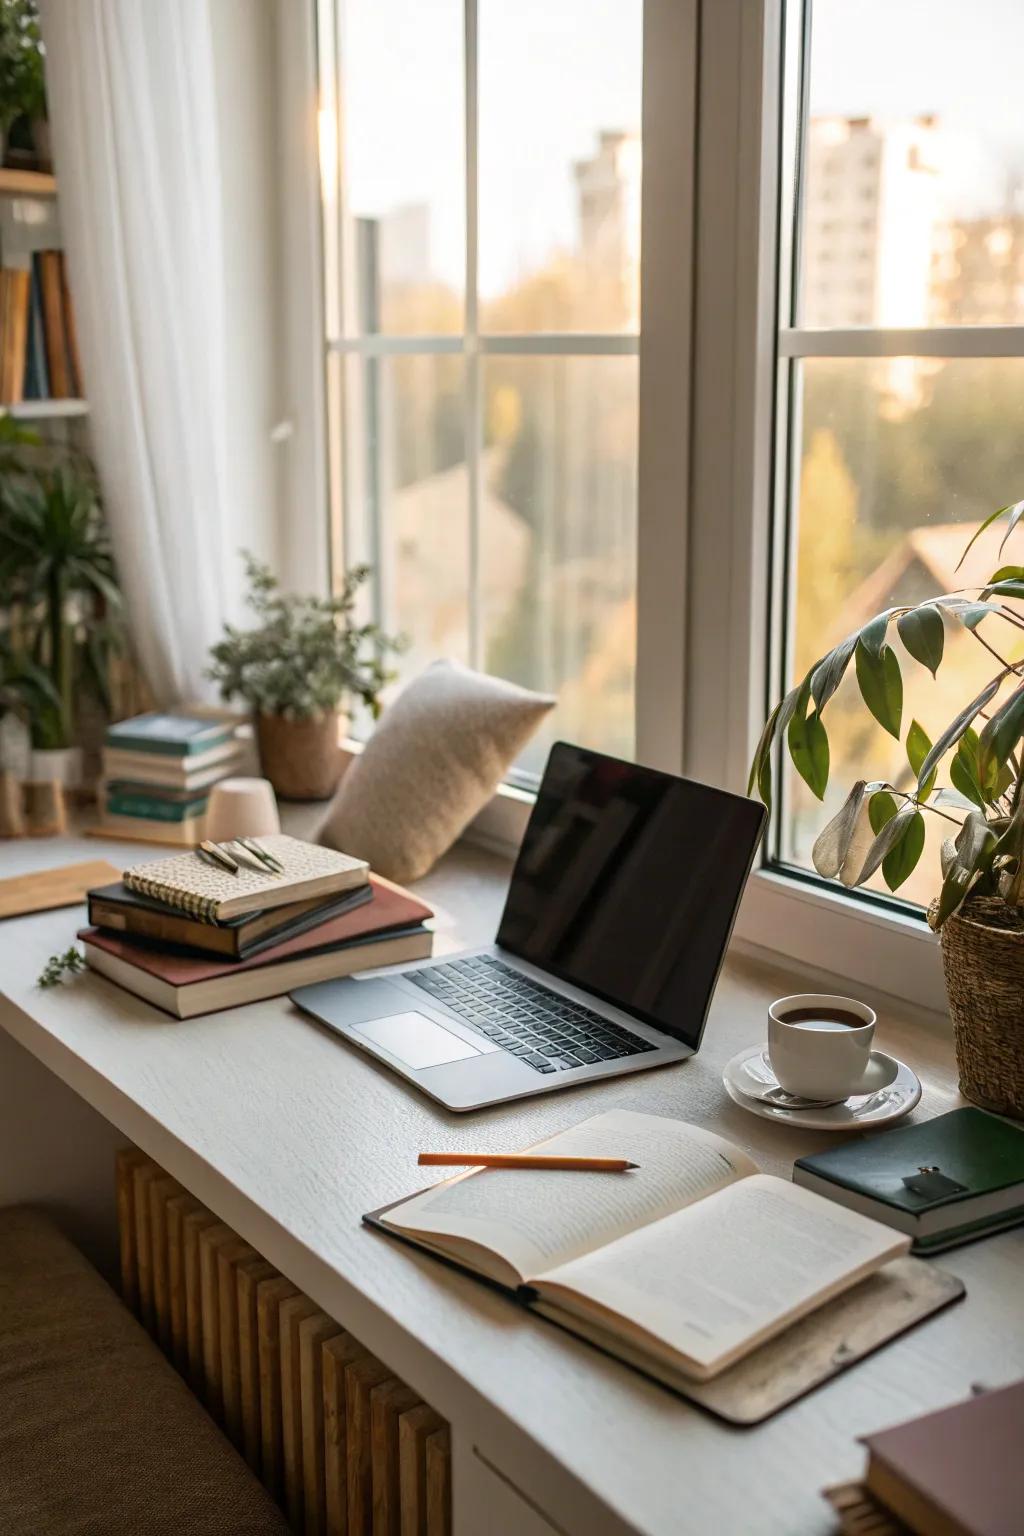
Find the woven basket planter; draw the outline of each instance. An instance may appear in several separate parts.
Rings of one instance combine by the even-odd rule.
[[[343,762],[340,746],[340,715],[333,713],[314,718],[290,720],[283,716],[258,713],[255,717],[256,732],[262,771],[270,781],[279,797],[286,800],[326,800],[332,796],[340,778]]]
[[[1024,914],[991,897],[971,897],[940,929],[943,967],[952,1020],[961,1092],[975,1103],[989,1110],[1024,1119]],[[933,919],[937,907],[934,903],[928,916]]]

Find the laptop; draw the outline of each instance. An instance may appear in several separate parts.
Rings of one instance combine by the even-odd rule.
[[[766,816],[762,805],[740,796],[562,742],[552,747],[512,877],[495,943],[406,969],[309,985],[289,994],[297,1005],[347,1041],[373,1056],[450,1110],[464,1111],[680,1061],[698,1051],[715,985]]]

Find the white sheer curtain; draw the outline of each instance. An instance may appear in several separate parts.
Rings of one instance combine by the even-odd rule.
[[[225,282],[211,12],[213,0],[41,0],[49,106],[59,186],[59,207],[90,408],[91,444],[97,461],[138,655],[161,703],[193,699],[210,693],[202,678],[207,650],[227,618],[237,617],[240,566],[236,522],[225,461]]]

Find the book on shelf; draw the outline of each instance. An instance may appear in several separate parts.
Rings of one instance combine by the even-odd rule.
[[[423,924],[433,915],[430,908],[400,888],[381,881],[375,885],[373,900],[242,960],[178,954],[140,940],[94,928],[79,931],[87,964],[95,971],[174,1016],[183,1019],[284,994],[298,986],[344,977],[359,971],[420,960],[431,955],[433,935]]]
[[[106,781],[122,780],[194,790],[208,787],[231,772],[240,760],[240,749],[232,738],[189,756],[173,756],[147,751],[125,751],[105,746],[102,755],[103,775]]]
[[[310,898],[267,910],[261,910],[214,923],[205,923],[153,899],[128,890],[121,881],[88,892],[88,921],[93,927],[185,951],[243,960],[370,902],[385,883],[372,875],[369,883],[334,896]]]
[[[566,1155],[626,1157],[640,1167],[622,1174],[480,1169],[465,1173],[363,1219],[505,1290],[524,1305],[670,1386],[710,1380],[797,1321],[908,1250],[910,1238],[778,1178],[763,1175],[742,1150],[707,1130],[665,1118],[618,1110],[594,1117],[530,1149]]]
[[[118,814],[104,807],[101,814],[97,832],[116,838],[158,844],[185,849],[195,849],[205,837],[205,812],[176,821],[169,821],[132,814]]]
[[[73,398],[75,391],[68,351],[64,312],[63,252],[50,249],[33,253],[33,266],[39,275],[47,369],[52,399]]]
[[[1016,1536],[1024,1527],[1024,1464],[1020,1455],[1024,1439],[1024,1381],[981,1393],[965,1401],[863,1438],[869,1454],[864,1486],[868,1495],[912,1532],[925,1536]]]
[[[27,357],[31,287],[31,275],[27,268],[6,268],[1,271],[3,324],[2,353],[0,360],[0,397],[5,404],[17,404],[23,399]]]
[[[64,253],[60,252],[60,271],[62,314],[68,370],[72,397],[85,396],[85,386],[78,345],[77,329],[71,295],[67,277],[67,265]]]
[[[923,1122],[864,1137],[797,1160],[793,1173],[794,1182],[912,1236],[914,1253],[934,1253],[1024,1221],[1024,1129],[976,1107],[964,1107]]]
[[[104,790],[104,803],[107,813],[130,817],[147,818],[157,821],[173,823],[204,816],[208,802],[206,790],[181,790],[159,785],[135,785],[121,781],[113,781],[106,784]]]
[[[49,378],[46,360],[45,339],[41,293],[38,270],[34,265],[31,274],[28,344],[24,381],[24,399],[29,400],[46,400],[51,398]]]
[[[312,897],[332,895],[367,883],[369,872],[367,861],[280,833],[259,838],[260,845],[284,867],[281,873],[268,873],[241,862],[236,873],[219,869],[194,856],[185,855],[149,862],[129,869],[123,877],[126,888],[154,898],[202,920],[215,921]]]
[[[181,758],[196,758],[233,740],[235,725],[232,721],[196,716],[151,712],[109,725],[106,732],[106,746],[114,750]]]

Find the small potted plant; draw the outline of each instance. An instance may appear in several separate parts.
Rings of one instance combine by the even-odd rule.
[[[784,740],[795,768],[815,795],[822,800],[829,777],[829,742],[823,715],[852,661],[864,707],[892,735],[900,740],[905,659],[889,641],[898,636],[903,653],[935,675],[942,662],[947,624],[961,625],[991,656],[991,676],[933,740],[916,720],[904,738],[914,787],[906,791],[887,781],[859,779],[814,844],[812,858],[818,873],[853,888],[879,872],[894,892],[914,871],[925,845],[924,813],[942,815],[954,823],[942,845],[939,890],[929,909],[929,921],[940,937],[962,1092],[983,1107],[1024,1118],[1024,661],[1002,653],[1019,649],[1024,615],[1013,603],[1024,599],[1024,566],[1006,564],[995,570],[985,587],[965,589],[881,612],[819,659],[770,714],[755,753],[748,786],[770,807],[775,743]],[[1024,500],[992,514],[972,536],[960,564],[976,538],[1001,516],[1009,519],[1003,545],[1024,518]],[[990,635],[993,619],[1011,626],[1012,646]]]
[[[319,800],[331,797],[341,774],[340,715],[348,701],[360,699],[376,717],[380,710],[379,693],[392,676],[383,663],[385,655],[401,648],[401,643],[384,635],[375,624],[357,624],[353,618],[357,592],[370,574],[368,566],[356,567],[346,574],[340,593],[328,599],[282,593],[270,568],[245,552],[249,605],[259,621],[257,627],[245,630],[226,625],[224,638],[211,648],[212,663],[206,674],[219,685],[222,699],[242,698],[252,708],[263,772],[283,799]]]
[[[52,169],[48,120],[47,122],[43,48],[37,0],[0,0],[0,159],[5,158],[9,135],[14,160],[16,150],[23,164],[27,161],[44,170]]]
[[[120,590],[97,485],[87,460],[56,462],[45,458],[35,468],[24,459],[8,464],[0,485],[0,587],[6,600],[8,629],[17,650],[46,672],[51,686],[45,695],[37,695],[31,714],[32,778],[75,786],[81,781],[81,749],[77,739],[78,705],[90,690],[106,702],[110,660],[123,648]]]

